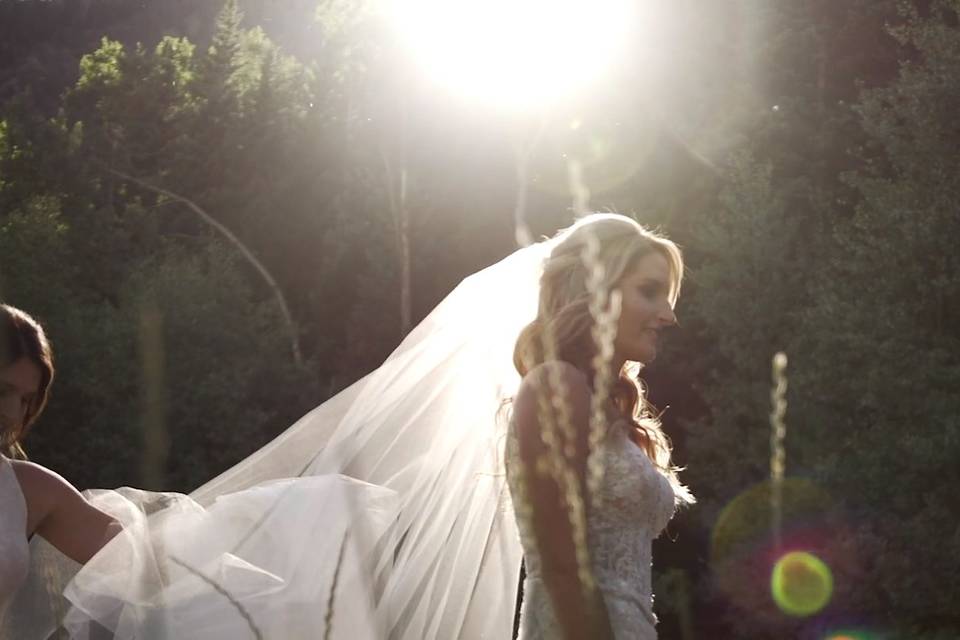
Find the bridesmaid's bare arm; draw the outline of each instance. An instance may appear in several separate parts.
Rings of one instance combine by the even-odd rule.
[[[121,525],[114,518],[93,506],[66,480],[49,469],[30,462],[14,460],[13,465],[27,503],[28,516],[27,535],[38,534],[67,556],[80,563],[85,563],[121,530]]]

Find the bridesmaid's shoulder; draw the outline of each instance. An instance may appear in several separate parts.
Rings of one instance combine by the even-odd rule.
[[[31,461],[12,459],[10,461],[18,481],[24,494],[29,497],[54,499],[64,491],[70,491],[71,487],[64,478],[52,470]]]

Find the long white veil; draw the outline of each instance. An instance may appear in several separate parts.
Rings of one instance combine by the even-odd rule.
[[[187,496],[126,490],[89,492],[88,497],[124,521],[125,530],[77,574],[64,593],[73,605],[62,624],[76,637],[87,637],[90,619],[122,638],[266,638],[282,640],[301,638],[401,639],[508,638],[512,630],[521,551],[505,479],[503,455],[506,425],[502,409],[520,382],[512,363],[513,346],[521,329],[536,316],[541,264],[555,243],[550,240],[527,247],[465,280],[413,331],[379,368],[320,406],[250,457]]]

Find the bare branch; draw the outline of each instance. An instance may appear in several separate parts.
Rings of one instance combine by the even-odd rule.
[[[296,365],[302,368],[303,362],[298,335],[288,305],[281,289],[267,269],[241,241],[232,232],[193,201],[183,196],[164,188],[153,185],[141,179],[113,169],[106,169],[111,173],[151,191],[184,204],[208,224],[222,234],[227,240],[231,242],[262,277],[273,293],[281,310],[288,332],[291,343],[291,349]]]

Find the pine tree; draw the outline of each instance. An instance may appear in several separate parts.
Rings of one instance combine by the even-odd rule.
[[[960,163],[956,151],[960,144],[955,115],[960,109],[960,31],[956,26],[960,3],[936,3],[928,18],[908,8],[906,25],[893,30],[906,50],[916,52],[903,62],[896,80],[889,86],[866,91],[856,108],[870,142],[860,150],[867,166],[846,178],[862,197],[852,220],[838,227],[836,248],[806,322],[830,329],[822,333],[811,355],[819,365],[819,375],[808,380],[811,408],[807,420],[817,436],[832,445],[814,465],[818,475],[844,500],[855,524],[852,540],[865,556],[863,581],[874,586],[860,607],[886,620],[903,637],[948,637],[960,629],[954,592],[945,586],[960,572],[960,542],[951,534],[960,505],[955,488],[960,482],[960,402],[954,388],[960,383],[960,264],[956,257],[956,240],[960,235]]]

